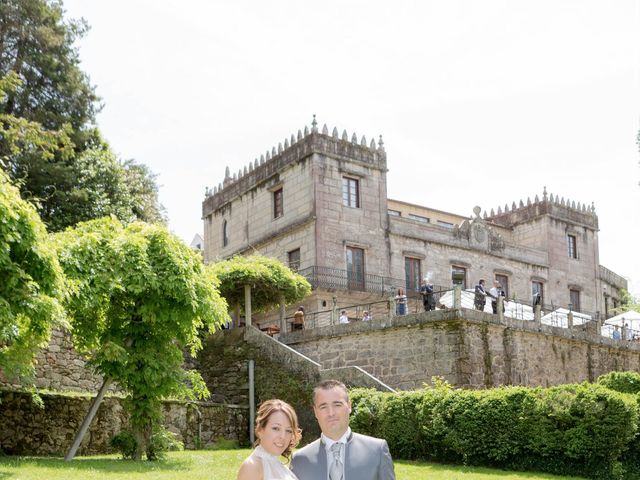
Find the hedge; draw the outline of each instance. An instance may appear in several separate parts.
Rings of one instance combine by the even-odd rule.
[[[575,475],[597,478],[640,478],[640,443],[637,439],[639,410],[637,396],[615,391],[602,384],[583,383],[547,388],[508,387],[476,391],[455,389],[443,384],[414,391],[383,394],[374,390],[356,389],[351,391],[353,411],[351,425],[354,431],[387,439],[394,458],[411,460],[420,459]]]

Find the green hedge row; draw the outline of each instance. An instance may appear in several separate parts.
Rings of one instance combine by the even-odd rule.
[[[592,478],[640,478],[640,443],[637,439],[639,411],[637,396],[612,390],[603,378],[602,384],[577,384],[546,388],[508,387],[477,391],[454,389],[442,382],[432,388],[391,394],[365,389],[351,390],[353,409],[351,425],[355,431],[386,439],[395,458],[431,460],[584,476]],[[615,385],[628,385],[630,379],[622,380],[618,378]]]

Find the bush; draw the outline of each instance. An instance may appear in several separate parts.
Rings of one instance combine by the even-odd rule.
[[[379,423],[382,416],[383,393],[373,389],[358,388],[350,390],[349,395],[352,406],[350,425],[354,430],[362,434],[378,437],[382,436]]]
[[[609,389],[624,393],[629,393],[636,394],[640,392],[640,373],[634,372],[611,372],[601,376],[597,379],[597,383],[604,386]]]
[[[121,454],[123,459],[133,459],[137,447],[137,443],[133,434],[127,431],[123,431],[111,438],[110,442],[110,446],[115,450]]]
[[[629,463],[640,450],[640,441],[634,440],[638,427],[638,408],[636,397],[616,392],[602,386],[585,383],[549,388],[507,387],[480,391],[456,390],[442,385],[417,391],[391,394],[359,389],[351,392],[353,415],[351,425],[354,431],[385,438],[393,455],[400,459],[424,459],[588,476],[592,478],[631,478],[631,472],[640,470]]]
[[[184,450],[184,444],[176,438],[175,434],[165,429],[165,428],[161,426],[159,427],[155,427],[147,453],[147,459],[152,461],[166,458],[166,452],[171,451],[180,451]]]

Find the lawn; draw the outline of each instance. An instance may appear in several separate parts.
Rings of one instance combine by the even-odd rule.
[[[0,480],[72,480],[76,479],[89,480],[95,479],[120,480],[185,480],[234,480],[240,463],[249,453],[249,449],[237,450],[197,451],[174,452],[170,453],[167,460],[162,462],[139,462],[123,461],[114,456],[80,457],[69,463],[57,458],[29,457],[0,457]],[[533,480],[578,478],[538,474],[508,472],[492,469],[445,466],[437,464],[396,461],[395,465],[397,480],[496,480]]]

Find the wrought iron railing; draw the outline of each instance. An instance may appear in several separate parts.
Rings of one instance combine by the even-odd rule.
[[[304,276],[309,282],[314,289],[321,288],[326,289],[347,290],[368,292],[372,293],[389,294],[399,288],[405,288],[405,280],[376,275],[359,273],[360,272],[352,273],[346,270],[327,267],[313,266],[298,271],[298,273]]]

